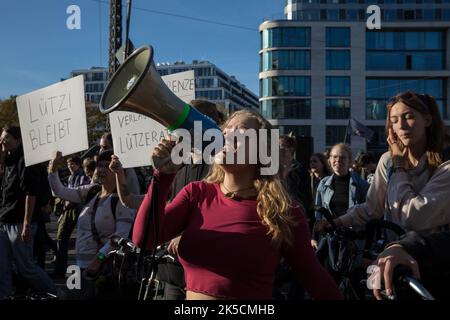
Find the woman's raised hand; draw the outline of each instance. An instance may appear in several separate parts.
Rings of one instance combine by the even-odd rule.
[[[50,160],[48,167],[48,171],[49,173],[53,173],[57,171],[62,165],[63,161],[62,153],[59,151],[58,150],[55,154],[55,155],[52,160]]]
[[[176,142],[171,140],[170,137],[166,137],[161,140],[159,144],[154,148],[152,156],[152,161],[153,167],[161,172],[169,174],[177,172],[181,167],[181,165],[177,165],[172,162],[171,155],[172,150],[176,144]]]
[[[119,159],[116,155],[112,155],[111,157],[111,161],[109,167],[109,168],[113,173],[117,174],[124,173],[124,171],[121,163]]]

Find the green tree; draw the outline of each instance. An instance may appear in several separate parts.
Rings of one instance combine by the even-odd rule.
[[[103,114],[99,111],[98,107],[90,102],[86,101],[86,117],[87,121],[88,137],[89,145],[95,144],[103,133],[107,131],[107,116]],[[16,96],[12,96],[9,98],[4,100],[0,100],[0,129],[7,125],[19,125],[19,120],[17,110],[16,100]]]
[[[95,144],[101,136],[104,133],[108,131],[107,124],[108,116],[101,113],[97,105],[95,105],[90,102],[86,101],[86,113],[87,123],[88,135],[89,145],[91,146]]]
[[[7,125],[19,125],[19,121],[18,117],[16,101],[16,96],[10,96],[10,98],[4,100],[0,100],[0,128],[2,128]]]

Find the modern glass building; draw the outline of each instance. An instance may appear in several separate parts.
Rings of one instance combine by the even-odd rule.
[[[207,61],[198,61],[194,60],[190,65],[183,62],[177,62],[172,64],[166,63],[157,63],[156,68],[161,76],[182,72],[190,70],[194,70],[196,85],[196,99],[205,99],[223,105],[228,112],[232,112],[238,109],[247,108],[259,110],[259,104],[258,97],[237,80],[234,76],[230,76],[215,65]],[[75,70],[71,71],[71,77],[83,74],[85,82],[85,92],[86,100],[98,105],[107,82],[108,78],[108,68],[93,67],[89,69]]]
[[[192,63],[176,62],[174,64],[164,63],[157,63],[156,67],[161,76],[182,72],[190,70],[194,70],[196,84],[196,99],[205,99],[223,105],[229,113],[239,109],[246,108],[255,110],[259,110],[259,105],[258,96],[256,95],[234,77],[227,74],[211,62],[194,60]]]
[[[84,75],[85,93],[85,100],[91,102],[97,106],[100,101],[103,92],[106,87],[107,82],[108,78],[108,68],[98,67],[92,67],[89,69],[81,69],[72,71],[70,77],[74,77],[80,75]]]
[[[387,100],[397,93],[408,89],[431,94],[437,99],[442,116],[449,127],[450,102],[448,98],[450,72],[449,68],[450,58],[450,0],[286,0],[284,20],[266,21],[260,25],[261,46],[260,51],[260,101],[262,113],[284,132],[293,131],[300,135],[310,135],[314,137],[314,150],[319,153],[336,142],[344,141],[348,119],[352,117],[373,129],[375,134],[369,143],[359,137],[351,137],[351,143],[353,151],[368,150],[379,154],[387,149],[384,133]],[[371,13],[367,14],[366,10],[369,5],[378,5],[381,10],[381,30],[368,30],[366,22]]]

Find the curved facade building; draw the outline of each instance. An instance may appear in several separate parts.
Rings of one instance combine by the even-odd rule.
[[[292,131],[299,135],[314,136],[314,151],[320,152],[337,142],[343,142],[349,118],[353,118],[376,131],[374,136],[369,143],[363,138],[352,136],[350,140],[353,151],[368,150],[379,154],[387,149],[384,133],[387,99],[397,93],[408,89],[431,94],[437,99],[443,116],[448,127],[450,76],[449,64],[450,22],[450,0],[437,1],[433,0],[402,0],[402,4],[394,0],[384,0],[382,5],[376,1],[354,0],[287,0],[285,8],[285,20],[264,21],[259,28],[261,40],[260,57],[260,102],[262,114],[285,133]],[[381,30],[369,30],[365,24],[370,15],[366,13],[367,6],[376,4],[380,8]]]

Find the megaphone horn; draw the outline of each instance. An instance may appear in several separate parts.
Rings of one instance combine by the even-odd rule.
[[[170,131],[181,128],[189,130],[193,129],[194,125],[194,121],[201,121],[203,131],[210,129],[215,129],[220,130],[216,123],[211,119],[180,99],[170,91],[161,78],[153,62],[153,48],[148,45],[139,48],[131,55],[129,56],[115,73],[107,85],[100,102],[99,107],[100,111],[105,114],[115,111],[128,111],[142,114],[155,120],[163,125]]]

